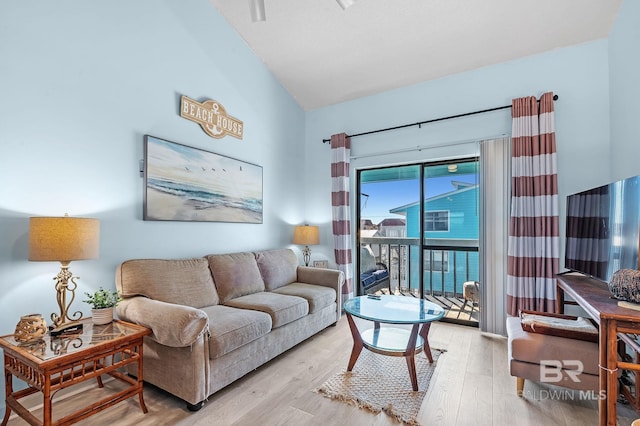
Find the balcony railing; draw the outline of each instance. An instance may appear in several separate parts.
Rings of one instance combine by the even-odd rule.
[[[362,237],[359,242],[370,246],[377,261],[387,266],[390,278],[390,288],[393,292],[396,288],[403,293],[410,293],[416,296],[439,296],[459,298],[463,297],[463,286],[465,282],[479,280],[478,239],[427,239],[423,246],[419,238],[395,237]],[[423,250],[422,263],[423,279],[420,281],[420,255],[419,250]]]

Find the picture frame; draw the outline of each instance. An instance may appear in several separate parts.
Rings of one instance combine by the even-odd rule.
[[[318,268],[328,269],[328,261],[326,260],[317,260],[313,262],[313,267]]]
[[[252,223],[259,224],[263,223],[263,170],[261,166],[193,147],[166,140],[150,135],[144,135],[144,192],[143,221],[179,221]]]

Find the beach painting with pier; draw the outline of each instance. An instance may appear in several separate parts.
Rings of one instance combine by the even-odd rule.
[[[143,220],[176,221],[208,221],[250,223],[263,223],[263,186],[262,167],[225,156],[157,138],[149,135],[145,135],[144,180],[145,194]]]

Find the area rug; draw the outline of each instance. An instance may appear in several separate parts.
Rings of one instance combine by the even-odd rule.
[[[403,357],[384,356],[363,350],[351,372],[343,371],[333,376],[315,391],[330,398],[339,400],[378,413],[382,411],[399,421],[413,425],[418,425],[417,416],[428,388],[430,380],[437,366],[437,360],[446,350],[432,348],[434,363],[430,364],[424,353],[419,353],[415,358],[418,383],[418,390],[413,392],[406,362]]]

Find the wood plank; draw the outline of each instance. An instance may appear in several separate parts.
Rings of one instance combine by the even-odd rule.
[[[155,426],[161,424],[206,426],[211,424],[230,425],[312,425],[398,426],[384,413],[376,414],[339,401],[329,399],[313,391],[332,375],[346,368],[353,342],[345,316],[337,326],[327,329],[213,395],[200,411],[193,413],[186,410],[184,402],[151,385],[145,384],[145,401],[149,412],[145,415],[141,411],[136,398],[128,399],[77,424],[82,425],[112,425],[117,418],[117,424],[127,426]],[[525,383],[526,400],[515,395],[515,379],[508,374],[507,343],[504,337],[480,333],[478,329],[449,323],[437,322],[432,325],[429,337],[432,347],[448,349],[440,358],[417,420],[426,425],[544,425],[594,425],[598,423],[597,405],[595,401],[575,399],[550,398],[549,391],[555,388],[529,381]],[[55,412],[59,415],[72,412],[79,406],[89,404],[103,397],[103,392],[117,392],[124,386],[115,380],[104,380],[105,389],[99,389],[94,383],[78,392],[82,385],[65,390],[56,395]],[[627,406],[618,404],[619,425],[628,426],[637,414]],[[41,404],[41,399],[32,394],[24,399],[30,408]],[[25,425],[24,421],[12,416],[8,425]]]

